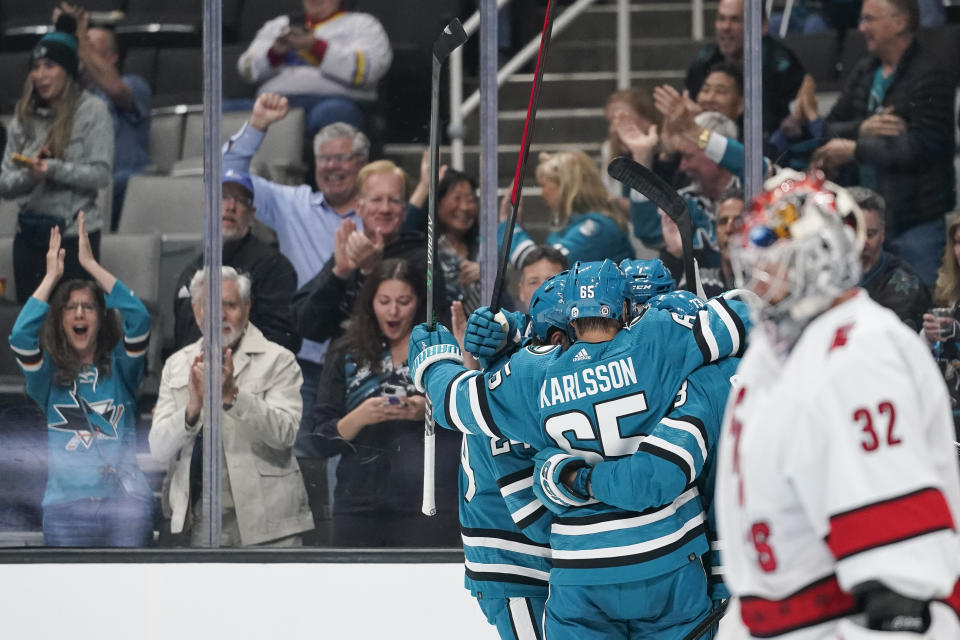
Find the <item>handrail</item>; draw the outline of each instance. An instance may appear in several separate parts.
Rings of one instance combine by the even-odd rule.
[[[704,36],[704,13],[705,9],[703,0],[692,0],[691,7],[691,37],[696,41],[702,40]]]
[[[452,140],[451,164],[455,169],[462,170],[464,157],[463,140],[465,136],[463,121],[466,114],[462,112],[461,107],[463,100],[463,48],[461,47],[452,52],[449,59],[449,108],[450,120],[447,131]],[[480,10],[478,9],[463,24],[463,28],[469,38],[480,28]],[[508,4],[512,0],[497,0],[497,11]]]
[[[450,58],[449,89],[450,120],[447,132],[451,139],[451,152],[450,165],[461,170],[464,165],[464,119],[478,107],[480,102],[480,93],[477,89],[464,101],[463,96],[463,59],[461,50],[455,50]],[[617,89],[629,88],[631,72],[630,51],[630,0],[617,0]],[[498,71],[496,84],[498,88],[536,55],[539,45],[539,36],[532,39]],[[577,0],[555,19],[552,35],[557,36],[575,19],[597,0]],[[691,0],[691,37],[700,41],[704,36],[704,0]],[[480,24],[479,10],[468,18],[463,25],[468,36],[476,32]],[[509,4],[510,0],[497,0],[497,10]]]
[[[451,115],[449,132],[451,139],[451,165],[455,168],[462,169],[464,157],[463,144],[464,135],[463,120],[479,106],[480,98],[479,90],[475,90],[468,98],[461,103],[463,75],[462,66],[462,57],[455,59],[451,56],[450,77]],[[503,82],[530,61],[538,52],[540,35],[533,38],[497,72],[497,87],[502,86]],[[552,32],[554,37],[558,35],[577,17],[597,0],[577,0],[555,19]],[[467,21],[465,26],[479,24],[479,15],[475,13]],[[506,4],[509,0],[502,3],[498,0],[498,8]],[[618,0],[623,3],[628,0]]]

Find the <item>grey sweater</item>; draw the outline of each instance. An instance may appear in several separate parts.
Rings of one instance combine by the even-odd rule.
[[[29,170],[14,163],[10,155],[16,151],[32,158],[45,143],[52,120],[51,114],[45,110],[37,115],[26,125],[17,118],[11,120],[0,175],[0,198],[17,200],[21,210],[54,216],[67,220],[63,235],[69,237],[78,235],[75,216],[78,211],[84,211],[88,231],[98,231],[103,225],[102,213],[96,202],[99,189],[108,185],[111,177],[114,151],[114,135],[112,122],[106,104],[100,99],[85,91],[78,100],[69,144],[62,158],[49,158],[46,178],[39,180],[32,178]]]

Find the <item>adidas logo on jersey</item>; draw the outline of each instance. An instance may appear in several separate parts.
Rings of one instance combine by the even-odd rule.
[[[591,357],[585,348],[581,348],[581,350],[576,354],[572,360],[572,362],[577,362],[581,361],[590,360]]]

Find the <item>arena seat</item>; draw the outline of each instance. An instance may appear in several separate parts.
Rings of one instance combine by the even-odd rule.
[[[28,70],[30,58],[30,52],[0,52],[0,113],[9,114],[13,112],[16,103],[22,93]]]
[[[141,393],[155,394],[158,390],[162,364],[161,359],[165,321],[172,311],[160,301],[161,238],[158,233],[146,234],[120,234],[106,235],[101,238],[100,251],[100,260],[103,266],[127,285],[138,297],[150,311],[152,326],[152,338],[148,348],[146,373],[141,386]]]
[[[202,230],[202,178],[198,176],[177,177],[148,175],[135,175],[130,178],[125,197],[118,232],[123,234],[156,232],[167,235],[200,237]]]
[[[305,123],[305,115],[303,109],[294,109],[282,120],[270,126],[258,152],[251,161],[251,172],[281,183],[289,183],[288,176],[297,176],[296,183],[301,183],[303,175],[302,152]],[[180,161],[175,164],[172,170],[173,174],[193,174],[202,171],[203,135],[203,113],[188,113],[186,117],[183,149]],[[221,125],[221,144],[226,141],[240,129],[250,116],[250,112],[228,112],[223,114]]]
[[[14,200],[10,200],[0,199],[0,237],[5,236],[13,236],[16,230],[17,214],[20,208],[18,202]]]
[[[0,350],[0,396],[5,397],[22,393],[25,387],[24,378],[12,350],[8,347]],[[0,331],[5,336],[9,336],[12,330],[20,310],[19,306],[5,299],[0,299]],[[7,239],[0,239],[1,243]]]
[[[199,47],[165,49],[158,52],[156,78],[154,88],[153,107],[160,107],[184,104],[191,105],[203,103],[203,74],[202,51]]]
[[[164,317],[161,328],[157,333],[158,347],[165,348],[173,344],[172,302],[176,293],[175,288],[178,277],[201,249],[202,227],[202,176],[162,176],[140,175],[130,177],[119,227],[120,237],[127,234],[142,234],[159,233],[161,237],[161,251],[159,261],[159,290],[156,299]]]
[[[102,237],[100,247],[102,265],[119,278],[145,303],[159,304],[159,272],[158,267],[161,249],[161,236],[156,233],[141,233],[139,234],[114,234]]]
[[[4,279],[4,294],[0,297],[0,301],[5,301],[14,302],[16,298],[13,263],[13,239],[12,235],[4,235],[0,237],[0,279]]]
[[[182,111],[170,108],[152,110],[149,137],[149,153],[153,172],[161,173],[169,173],[173,165],[181,156],[185,115]]]
[[[241,77],[237,68],[237,62],[240,56],[245,50],[249,43],[239,43],[223,46],[222,51],[222,92],[223,98],[253,98],[256,94],[256,86],[247,82]]]
[[[166,0],[159,2],[152,0],[127,0],[125,19],[116,29],[118,40],[125,46],[187,46],[197,44],[201,42],[202,3],[195,0]]]

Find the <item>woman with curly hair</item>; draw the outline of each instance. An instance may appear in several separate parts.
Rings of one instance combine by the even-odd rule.
[[[134,294],[94,259],[82,212],[78,217],[78,263],[94,280],[62,280],[65,257],[58,226],[51,229],[45,259],[47,272],[19,314],[9,340],[26,378],[26,393],[44,410],[48,439],[48,477],[43,502],[43,542],[49,546],[93,547],[133,547],[149,545],[153,532],[153,495],[136,461],[136,391],[144,372],[144,358],[150,331],[150,314]]]
[[[0,171],[0,198],[16,200],[19,206],[14,247],[14,273],[18,302],[22,304],[45,276],[43,258],[51,228],[57,226],[65,253],[65,278],[85,278],[85,273],[78,261],[78,212],[85,211],[93,256],[98,256],[102,213],[97,205],[98,190],[108,185],[111,175],[114,148],[113,125],[105,103],[83,89],[78,79],[78,62],[75,18],[63,13],[57,21],[57,30],[46,34],[33,49],[30,70],[10,124]]]
[[[554,230],[546,237],[546,244],[560,250],[570,262],[602,260],[608,258],[616,262],[635,256],[628,237],[627,218],[609,204],[609,195],[593,160],[582,151],[576,150],[551,154],[541,153],[536,175],[542,190],[540,194],[552,212],[551,226]],[[519,225],[514,230],[510,258],[514,268],[520,268],[528,251],[537,245]],[[505,198],[500,208],[499,239],[503,237],[509,212],[509,200]]]
[[[413,325],[423,321],[425,305],[424,273],[404,260],[390,259],[383,261],[365,280],[344,335],[333,345],[326,358],[316,403],[311,416],[312,446],[318,455],[342,456],[337,468],[333,512],[333,545],[355,547],[422,547],[455,546],[459,544],[456,491],[460,441],[456,434],[443,430],[437,433],[436,476],[438,516],[424,519],[420,513],[423,469],[423,431],[425,399],[412,385],[407,360],[409,338]]]

